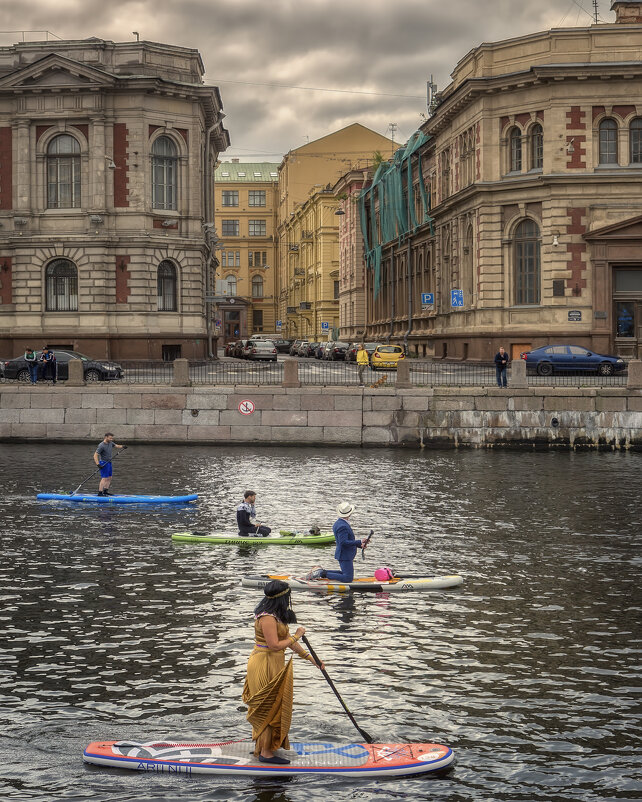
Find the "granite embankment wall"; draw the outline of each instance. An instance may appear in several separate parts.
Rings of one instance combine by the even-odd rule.
[[[242,443],[371,446],[443,447],[484,447],[517,446],[642,448],[642,389],[629,388],[579,388],[545,387],[520,388],[418,388],[402,389],[342,387],[177,387],[127,385],[51,386],[0,385],[0,439],[4,441],[98,441],[108,429],[124,442],[158,442],[223,444]],[[254,404],[254,412],[246,416],[239,411],[240,402],[248,400]]]

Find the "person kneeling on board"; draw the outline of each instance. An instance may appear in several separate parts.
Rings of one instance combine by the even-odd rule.
[[[244,501],[238,505],[236,513],[239,534],[243,536],[259,536],[264,537],[270,534],[271,530],[269,527],[260,524],[256,519],[256,513],[254,504],[256,499],[256,491],[246,490],[244,494]]]
[[[243,702],[248,706],[247,719],[252,726],[252,737],[255,742],[254,754],[261,763],[280,765],[290,764],[290,760],[274,754],[277,748],[289,749],[288,733],[291,721],[293,698],[293,676],[292,657],[285,665],[285,649],[290,649],[322,670],[325,664],[318,665],[311,656],[298,642],[306,628],[299,626],[293,636],[289,633],[289,624],[298,622],[291,605],[291,594],[289,586],[280,580],[273,580],[264,587],[264,597],[254,610],[254,647],[247,662],[247,672],[242,695]]]
[[[355,508],[350,502],[343,502],[338,506],[337,511],[339,517],[333,526],[333,532],[335,537],[336,547],[334,556],[340,565],[340,571],[331,571],[318,567],[312,570],[305,578],[309,580],[324,578],[331,580],[348,583],[353,581],[354,575],[354,568],[353,564],[358,548],[365,549],[367,545],[367,539],[357,540],[350,524],[349,519]]]
[[[113,443],[114,435],[109,432],[104,435],[104,439],[98,446],[94,454],[94,462],[100,469],[100,475],[101,477],[99,485],[98,496],[109,496],[114,495],[109,492],[112,476],[112,452],[113,448],[122,449],[127,447]]]

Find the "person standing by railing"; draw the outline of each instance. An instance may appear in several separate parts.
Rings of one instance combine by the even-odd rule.
[[[501,345],[498,352],[495,356],[494,360],[496,368],[496,378],[498,387],[507,387],[507,367],[509,359],[508,355],[505,351],[504,347]]]
[[[43,379],[51,378],[52,384],[56,384],[57,372],[56,358],[53,352],[46,346],[44,346],[40,356],[40,361],[43,366]]]
[[[365,369],[369,366],[369,356],[367,351],[363,342],[359,346],[356,357],[357,364],[358,368],[358,373],[359,383],[362,387],[364,383],[363,378]]]
[[[31,383],[36,386],[38,379],[38,372],[39,368],[38,363],[38,359],[32,348],[28,347],[25,351],[24,358],[27,363],[30,375]]]

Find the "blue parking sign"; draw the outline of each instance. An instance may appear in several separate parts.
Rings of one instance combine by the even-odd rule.
[[[282,322],[281,320],[277,320],[276,323],[276,329],[279,330],[282,328]]]
[[[323,322],[322,321],[321,326],[322,331],[328,331],[329,329],[329,322]]]
[[[434,305],[434,293],[421,293],[421,302],[422,306],[429,306]]]
[[[463,290],[456,289],[451,291],[451,307],[463,307],[464,305]]]

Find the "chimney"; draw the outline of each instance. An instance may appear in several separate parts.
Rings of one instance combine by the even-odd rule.
[[[613,0],[610,10],[615,11],[616,17],[616,23],[625,24],[638,24],[642,23],[642,0]]]

